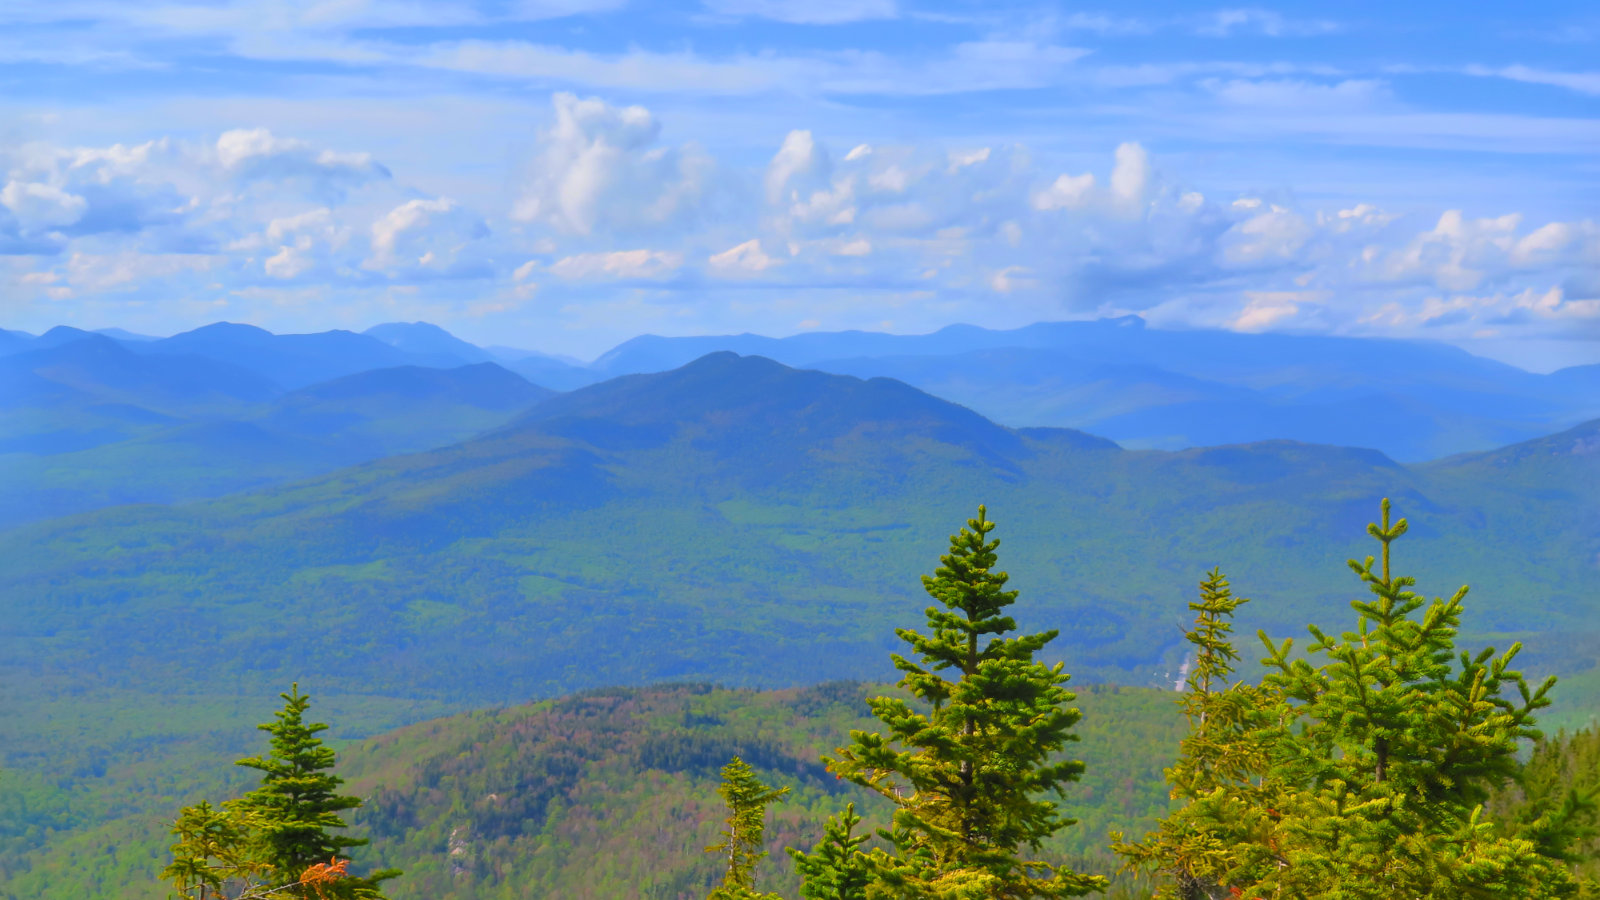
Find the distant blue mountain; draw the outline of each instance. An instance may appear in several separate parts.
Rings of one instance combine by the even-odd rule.
[[[1100,434],[1130,448],[1171,449],[1278,439],[1374,448],[1404,462],[1432,459],[1528,440],[1600,416],[1600,366],[1583,366],[1539,376],[1438,342],[1344,337],[1150,329],[1136,315],[1093,321],[1041,323],[1007,331],[957,324],[923,336],[855,331],[801,334],[779,339],[750,334],[685,337],[640,336],[619,345],[586,366],[543,354],[475,346],[428,322],[386,323],[360,334],[344,331],[278,336],[253,326],[219,323],[165,339],[122,341],[129,350],[146,355],[185,354],[244,368],[291,390],[371,370],[416,367],[444,369],[495,359],[506,369],[543,388],[569,391],[622,375],[669,371],[715,351],[761,356],[787,365],[867,378],[889,377],[965,406],[1007,427],[1064,427]],[[0,355],[82,340],[90,333],[60,326],[37,338],[19,333],[0,333]]]
[[[1205,331],[1164,331],[1145,328],[1142,318],[1128,317],[1086,322],[1043,323],[1006,331],[955,325],[927,335],[892,335],[863,332],[811,333],[779,339],[750,335],[672,338],[645,336],[626,342],[597,359],[591,368],[608,375],[665,370],[714,350],[760,354],[791,365],[865,377],[888,376],[966,406],[1007,426],[1067,426],[1103,435],[1126,446],[1167,449],[1279,439],[1376,448],[1399,460],[1417,461],[1534,438],[1600,415],[1600,371],[1539,376],[1438,342]]]
[[[34,336],[25,332],[0,329],[0,355],[5,355],[25,349],[35,340]]]
[[[237,410],[241,405],[262,402],[283,393],[280,387],[270,379],[231,364],[198,356],[180,355],[144,356],[130,351],[124,344],[104,336],[59,326],[37,339],[27,351],[0,358],[0,384],[8,388],[0,396],[8,406],[36,406],[56,404],[49,412],[68,412],[61,404],[70,395],[90,404],[126,404],[170,415],[193,415]]]
[[[570,390],[603,381],[606,377],[602,372],[587,367],[575,365],[556,358],[539,354],[532,354],[509,360],[502,359],[502,364],[536,384],[559,391]]]
[[[135,333],[121,328],[112,327],[108,328],[95,329],[93,332],[122,341],[149,341],[158,340],[159,337]]]
[[[70,326],[55,326],[38,337],[29,345],[28,349],[45,349],[91,338],[102,337],[92,332]]]
[[[451,354],[423,354],[406,352],[370,336],[337,330],[319,333],[277,335],[253,326],[228,323],[218,323],[160,340],[130,344],[130,348],[145,354],[187,354],[225,361],[261,374],[290,389],[373,369],[412,365],[446,368],[474,362]]]
[[[387,456],[437,448],[499,427],[552,393],[490,362],[449,369],[402,367],[367,371],[288,392],[256,374],[201,357],[137,354],[109,338],[97,335],[51,349],[25,352],[0,359],[0,454],[9,454],[0,468],[0,526],[123,504],[186,501],[280,483]]]
[[[403,351],[424,356],[455,357],[464,363],[487,362],[494,358],[491,353],[456,337],[438,326],[421,321],[410,323],[385,323],[366,329],[362,334],[372,337]]]

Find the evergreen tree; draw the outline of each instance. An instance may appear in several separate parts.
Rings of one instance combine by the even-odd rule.
[[[280,896],[316,897],[320,900],[383,900],[378,884],[401,873],[388,869],[363,878],[349,875],[347,849],[367,845],[367,840],[332,834],[327,829],[347,827],[340,814],[360,806],[359,798],[336,793],[343,780],[327,771],[333,767],[336,753],[316,736],[330,726],[303,721],[311,698],[300,693],[296,683],[288,694],[279,694],[286,703],[271,722],[257,727],[271,734],[270,755],[239,760],[237,764],[263,772],[261,787],[216,809],[206,802],[182,810],[172,831],[180,840],[172,847],[174,860],[163,872],[185,898]]]
[[[926,707],[926,712],[899,698],[878,697],[868,703],[889,734],[852,732],[852,743],[827,762],[835,773],[889,799],[896,806],[889,839],[896,851],[870,854],[875,892],[919,899],[1070,897],[1103,888],[1105,881],[1022,856],[1023,851],[1037,852],[1044,839],[1070,824],[1047,794],[1059,794],[1084,771],[1082,762],[1054,759],[1074,736],[1070,731],[1079,718],[1061,664],[1049,668],[1033,658],[1058,632],[1002,637],[1017,626],[1002,610],[1016,601],[1017,592],[1005,590],[1008,574],[995,570],[999,541],[988,537],[994,527],[983,506],[956,536],[934,575],[923,577],[923,587],[939,604],[926,609],[928,635],[904,628],[896,632],[912,649],[915,660],[896,654],[891,659],[904,676],[898,684]]]
[[[754,888],[754,872],[756,864],[768,855],[765,849],[766,810],[771,803],[781,801],[789,792],[789,788],[774,789],[761,782],[751,767],[737,756],[721,769],[723,780],[719,790],[729,810],[722,842],[705,848],[707,853],[726,853],[727,864],[722,885],[709,895],[708,900],[782,900],[775,895],[757,893]]]
[[[1457,656],[1455,642],[1467,590],[1429,602],[1411,590],[1416,580],[1391,571],[1391,545],[1408,530],[1406,521],[1391,522],[1390,503],[1383,501],[1381,522],[1367,529],[1381,543],[1381,570],[1373,557],[1349,564],[1373,597],[1351,602],[1358,619],[1354,630],[1335,637],[1313,625],[1304,657],[1262,634],[1269,672],[1257,688],[1233,687],[1214,695],[1207,684],[1192,686],[1184,700],[1194,730],[1172,775],[1175,796],[1186,801],[1144,844],[1118,847],[1131,861],[1172,874],[1177,896],[1365,900],[1384,898],[1537,898],[1570,896],[1575,886],[1567,868],[1528,838],[1510,834],[1487,819],[1483,807],[1494,788],[1515,774],[1517,741],[1537,736],[1533,713],[1547,705],[1553,677],[1534,690],[1511,665],[1521,645],[1497,657],[1492,649]],[[1203,646],[1215,637],[1212,660],[1234,658],[1224,630],[1206,627],[1205,610],[1190,639]],[[1210,580],[1213,608],[1232,614]]]
[[[1553,739],[1539,741],[1511,784],[1506,785],[1489,800],[1488,809],[1510,834],[1532,840],[1542,855],[1572,864],[1580,885],[1578,896],[1588,900],[1600,899],[1600,728],[1591,727],[1572,735],[1562,734]]]
[[[1179,704],[1190,726],[1180,745],[1178,761],[1166,772],[1173,799],[1183,801],[1183,806],[1161,821],[1159,829],[1139,843],[1124,843],[1120,834],[1113,834],[1113,850],[1124,857],[1128,867],[1160,872],[1172,880],[1157,896],[1183,900],[1210,900],[1230,895],[1226,887],[1233,872],[1255,860],[1252,838],[1264,827],[1266,803],[1258,784],[1251,780],[1265,770],[1268,747],[1258,731],[1269,722],[1275,699],[1267,690],[1244,682],[1228,682],[1239,655],[1231,643],[1232,616],[1249,599],[1234,596],[1225,574],[1215,568],[1199,583],[1200,601],[1188,604],[1197,617],[1185,636],[1192,646],[1193,659]]]
[[[870,874],[867,856],[861,848],[871,837],[866,834],[856,834],[855,829],[863,820],[854,813],[854,803],[849,803],[841,815],[828,818],[824,828],[824,837],[810,854],[790,848],[789,852],[802,879],[801,894],[808,900],[866,900]]]

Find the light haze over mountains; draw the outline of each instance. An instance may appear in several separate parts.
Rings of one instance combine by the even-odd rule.
[[[391,455],[433,449],[500,426],[556,393],[624,375],[672,370],[712,351],[763,356],[793,367],[905,382],[1010,427],[1073,427],[1133,449],[1180,449],[1277,439],[1375,449],[1400,462],[1414,462],[1517,443],[1600,417],[1600,366],[1575,367],[1540,376],[1436,342],[1153,329],[1130,316],[1096,321],[1044,323],[1007,331],[955,325],[923,336],[862,332],[810,333],[779,339],[750,335],[634,338],[587,363],[526,351],[480,348],[427,323],[384,323],[359,334],[346,331],[277,335],[249,325],[219,323],[165,338],[58,327],[36,337],[19,332],[0,333],[0,449],[8,463],[0,480],[0,523],[13,523],[123,503],[189,500],[273,484]]]

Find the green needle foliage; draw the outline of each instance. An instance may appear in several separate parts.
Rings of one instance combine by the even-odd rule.
[[[1267,824],[1265,811],[1270,805],[1254,777],[1266,769],[1268,746],[1257,731],[1271,721],[1274,696],[1260,687],[1241,682],[1227,683],[1239,655],[1231,643],[1231,620],[1237,608],[1250,600],[1234,596],[1226,576],[1218,569],[1211,570],[1200,584],[1200,601],[1188,604],[1197,617],[1185,636],[1193,648],[1193,660],[1179,704],[1190,726],[1180,745],[1178,761],[1166,773],[1173,798],[1184,805],[1160,822],[1160,828],[1140,843],[1124,843],[1120,834],[1113,833],[1113,850],[1123,857],[1129,869],[1143,869],[1167,876],[1172,881],[1158,896],[1189,900],[1205,900],[1229,895],[1225,885],[1239,864],[1240,853]]]
[[[1077,896],[1104,887],[1105,880],[1023,857],[1022,850],[1037,853],[1043,840],[1071,823],[1045,794],[1059,794],[1084,771],[1082,762],[1058,759],[1080,716],[1060,664],[1049,668],[1033,658],[1058,632],[1001,637],[1018,626],[1001,612],[1016,600],[1017,592],[1004,589],[1009,576],[995,569],[999,541],[988,537],[994,527],[983,506],[956,536],[934,575],[923,577],[924,588],[939,604],[926,609],[928,635],[904,628],[896,632],[910,646],[917,660],[894,654],[894,664],[904,675],[898,684],[930,709],[925,712],[898,698],[878,697],[868,703],[890,734],[852,732],[852,743],[826,762],[838,775],[889,799],[895,806],[892,831],[886,834],[896,851],[869,854],[875,891],[890,896],[947,900]]]
[[[1591,727],[1572,735],[1562,734],[1551,740],[1540,740],[1512,783],[1504,787],[1489,801],[1488,808],[1510,833],[1533,841],[1542,855],[1572,863],[1581,886],[1577,896],[1590,900],[1600,897],[1600,729]]]
[[[726,853],[727,861],[723,884],[708,896],[709,900],[780,900],[776,895],[757,893],[754,888],[754,870],[757,863],[766,857],[765,844],[766,809],[772,803],[780,801],[789,794],[789,788],[774,789],[763,783],[748,764],[737,756],[720,770],[723,780],[719,790],[729,810],[722,841],[706,848],[707,853]]]
[[[303,721],[311,700],[294,685],[290,693],[280,694],[285,703],[273,722],[257,726],[271,735],[269,756],[243,759],[236,764],[263,772],[261,787],[216,809],[206,802],[182,810],[172,831],[180,840],[172,847],[173,863],[162,872],[183,897],[198,900],[268,896],[315,897],[322,900],[383,900],[378,884],[401,873],[388,869],[363,878],[349,875],[347,849],[366,845],[368,841],[328,832],[347,827],[341,813],[360,807],[361,799],[336,792],[344,781],[330,772],[337,755],[316,736],[330,726]]]
[[[1381,898],[1538,898],[1571,896],[1576,886],[1566,865],[1531,839],[1508,833],[1484,815],[1485,801],[1517,773],[1517,742],[1538,736],[1533,713],[1547,705],[1553,677],[1534,690],[1511,665],[1521,645],[1497,656],[1493,649],[1457,654],[1455,642],[1467,589],[1430,602],[1411,590],[1416,581],[1391,571],[1391,545],[1408,530],[1406,521],[1391,522],[1389,501],[1383,501],[1381,522],[1367,529],[1382,544],[1381,569],[1373,557],[1349,564],[1373,597],[1352,602],[1357,626],[1335,638],[1313,624],[1305,656],[1295,656],[1292,639],[1277,644],[1263,633],[1269,672],[1258,687],[1235,685],[1216,693],[1210,680],[1198,677],[1182,699],[1193,729],[1169,778],[1182,807],[1142,844],[1117,846],[1131,864],[1167,873],[1175,881],[1168,896],[1374,900]],[[1208,672],[1227,674],[1217,663],[1235,658],[1220,619],[1236,608],[1215,571],[1202,587],[1201,615],[1190,635]]]
[[[855,814],[854,803],[849,803],[840,815],[829,818],[824,827],[824,837],[810,854],[788,848],[796,869],[803,880],[800,894],[809,900],[866,900],[872,873],[862,846],[870,840],[870,835],[854,833],[863,820]]]

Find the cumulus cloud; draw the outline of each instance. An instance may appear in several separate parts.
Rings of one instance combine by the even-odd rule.
[[[1079,175],[1062,174],[1047,186],[1034,192],[1031,198],[1032,205],[1038,210],[1079,209],[1091,207],[1113,210],[1126,215],[1137,215],[1151,187],[1152,173],[1148,154],[1140,144],[1129,142],[1117,146],[1114,156],[1114,163],[1106,190],[1100,190],[1092,172]]]
[[[615,107],[595,98],[583,99],[564,93],[553,96],[555,125],[544,137],[531,177],[512,211],[513,218],[525,222],[538,222],[568,234],[589,235],[597,231],[627,232],[680,223],[693,216],[712,188],[713,164],[709,157],[692,148],[671,148],[656,146],[661,126],[650,112],[641,106]]]
[[[782,144],[768,165],[765,178],[766,201],[771,204],[781,203],[790,191],[791,182],[809,182],[813,184],[827,176],[830,168],[827,153],[815,140],[810,131],[794,130],[787,134]],[[859,147],[850,154],[852,161],[866,156],[870,151],[859,153]],[[797,199],[798,189],[793,194]]]
[[[758,239],[752,239],[709,257],[707,262],[715,273],[728,275],[761,273],[779,263],[764,252]]]
[[[88,205],[84,197],[66,191],[52,184],[11,180],[0,191],[0,203],[5,205],[24,229],[32,231],[58,228],[73,224],[81,218]]]
[[[376,220],[371,227],[371,255],[365,262],[366,268],[390,273],[403,272],[419,273],[423,272],[463,274],[458,267],[464,262],[470,264],[469,256],[475,242],[488,236],[488,229],[481,220],[449,198],[412,199],[396,207]]]
[[[222,167],[239,178],[249,180],[302,180],[320,193],[335,193],[365,181],[390,178],[391,174],[386,168],[376,163],[370,154],[319,149],[305,141],[275,136],[268,129],[232,129],[220,135],[215,145],[216,158]]]
[[[586,304],[621,281],[665,322],[728,307],[705,296],[738,296],[741,309],[782,309],[784,323],[811,317],[872,328],[893,307],[895,320],[930,324],[1008,314],[1015,321],[1138,311],[1166,324],[1452,335],[1543,333],[1593,325],[1600,296],[1600,227],[1592,221],[1547,221],[1504,209],[1488,215],[1436,210],[1425,219],[1386,210],[1376,197],[1321,207],[1272,190],[1236,195],[1188,184],[1141,142],[1108,143],[1098,163],[1041,163],[1018,145],[846,143],[834,147],[819,130],[790,129],[753,162],[723,165],[690,146],[665,143],[661,123],[649,110],[563,94],[552,98],[553,123],[532,152],[527,177],[501,207],[482,209],[409,186],[367,154],[323,148],[289,135],[247,127],[195,142],[171,140],[93,148],[0,145],[0,253],[26,253],[4,275],[30,298],[83,298],[98,292],[259,304],[308,303],[311,296],[423,296],[442,280],[472,278],[474,310],[511,310],[538,294],[550,309]],[[782,304],[820,304],[833,312],[804,314]]]
[[[568,280],[613,279],[657,279],[672,276],[682,266],[684,259],[681,253],[646,249],[579,254],[562,258],[548,267],[552,274]]]

